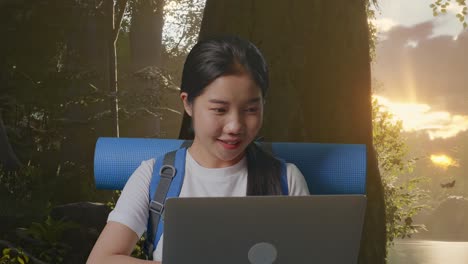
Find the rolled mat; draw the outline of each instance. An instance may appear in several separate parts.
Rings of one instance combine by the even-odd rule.
[[[281,142],[261,143],[269,146],[276,156],[296,165],[305,177],[311,194],[365,194],[366,182],[366,146],[362,144],[334,144],[312,143],[295,143]],[[112,138],[100,137],[96,143],[94,161],[94,172],[96,188],[100,189],[121,190],[129,178],[142,161],[159,157],[170,151],[178,149],[184,141],[176,139],[138,138]]]

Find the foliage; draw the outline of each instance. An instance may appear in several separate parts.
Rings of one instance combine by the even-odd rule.
[[[0,258],[0,264],[22,264],[29,263],[29,256],[25,255],[22,249],[10,248],[4,248],[2,251],[2,255]]]
[[[80,177],[84,167],[89,171],[92,166],[92,160],[85,165],[81,161],[94,146],[84,143],[92,140],[93,124],[80,116],[87,111],[96,110],[99,106],[93,101],[84,101],[81,97],[92,90],[89,84],[94,82],[96,75],[93,68],[79,59],[86,57],[79,46],[89,38],[75,36],[82,33],[81,29],[86,26],[84,17],[91,18],[95,9],[88,5],[89,1],[64,1],[48,0],[46,1],[7,1],[0,10],[0,22],[5,26],[0,29],[0,34],[9,37],[0,43],[0,81],[2,85],[2,91],[0,95],[0,107],[9,139],[19,159],[24,163],[29,163],[28,167],[40,168],[44,184],[50,184],[49,189],[57,187],[55,180],[65,180],[64,172],[74,170],[68,175],[73,175],[73,182],[68,179],[67,184],[75,183],[82,188],[74,188],[72,192],[61,192],[67,185],[57,188],[58,192],[43,192],[56,202],[76,201],[78,196],[84,197],[94,188],[87,188],[92,180],[91,172],[87,177]],[[75,139],[73,133],[79,134],[81,144],[70,150],[70,141]],[[25,180],[24,185],[34,188],[37,184],[29,184],[20,171],[16,181]],[[35,49],[30,49],[33,42]],[[74,41],[75,37],[81,41]]]
[[[168,105],[163,102],[162,95],[172,91],[179,93],[178,87],[174,84],[174,80],[170,73],[166,70],[159,69],[159,68],[149,66],[137,72],[133,73],[131,77],[126,76],[122,77],[121,81],[126,84],[131,82],[133,85],[122,88],[119,94],[121,105],[119,111],[123,120],[132,120],[146,116],[149,116],[161,119],[163,115],[163,111],[171,111],[180,114],[179,112],[173,109]],[[138,85],[134,84],[137,80],[145,85]],[[152,137],[156,137],[160,135],[149,135]]]
[[[77,228],[80,226],[72,221],[55,220],[49,215],[43,223],[33,222],[28,229],[17,229],[22,235],[25,243],[31,246],[31,252],[40,259],[49,263],[64,263],[64,257],[71,248],[66,244],[62,242],[63,238],[65,232],[71,229]]]
[[[27,220],[30,215],[37,214],[32,220],[43,217],[48,203],[57,204],[84,200],[105,201],[110,196],[94,189],[92,172],[94,144],[98,136],[107,136],[111,116],[107,103],[110,95],[103,83],[104,71],[98,67],[104,57],[102,48],[100,11],[93,1],[74,0],[70,1],[47,0],[36,2],[9,1],[1,4],[0,21],[4,26],[0,29],[0,34],[9,37],[0,43],[0,81],[1,85],[0,109],[10,142],[20,161],[25,165],[17,172],[7,173],[0,170],[0,194],[3,214],[8,213],[13,224],[20,216]],[[133,124],[148,116],[162,118],[164,111],[178,112],[161,104],[161,87],[176,90],[174,78],[168,71],[151,69],[134,74],[124,71],[118,80],[123,85],[118,94],[120,101],[121,126],[129,132],[124,136],[149,135],[144,126],[136,129]],[[179,45],[173,45],[174,38],[165,39],[166,46],[171,47],[171,56],[167,61],[172,73],[180,70],[187,47],[196,40],[199,26],[186,23],[201,20],[201,10],[185,12],[191,5],[191,1],[184,1],[184,5],[167,9],[168,15],[178,14],[176,18],[181,19],[195,13],[198,15],[182,22],[184,33]],[[130,62],[128,42],[129,21],[127,12],[118,44],[119,66],[125,69]],[[135,88],[135,78],[147,81],[149,85]],[[10,229],[3,224],[0,229]],[[129,120],[134,123],[125,123]]]
[[[118,199],[120,197],[121,193],[121,191],[119,190],[115,190],[117,191],[113,191],[113,194],[110,201],[107,201],[106,205],[112,210],[114,209]]]
[[[433,12],[433,16],[437,16],[441,14],[446,14],[447,12],[447,8],[455,1],[457,5],[462,8],[460,12],[456,14],[457,19],[461,22],[465,30],[468,26],[467,21],[468,7],[466,1],[467,0],[456,0],[452,2],[452,0],[437,0],[431,4],[430,3],[430,8],[431,8]]]
[[[402,121],[394,121],[393,115],[379,104],[377,99],[373,99],[372,104],[373,141],[376,152],[383,184],[385,201],[386,212],[387,244],[392,245],[395,238],[402,238],[411,237],[411,235],[425,229],[425,225],[417,225],[413,223],[413,217],[425,207],[425,199],[428,197],[427,192],[421,189],[421,183],[426,180],[424,177],[411,175],[415,164],[416,158],[407,158],[408,149],[402,134]]]
[[[376,17],[376,10],[374,9],[378,9],[378,6],[376,1],[367,1],[366,4],[366,10],[368,22],[369,32],[369,48],[370,60],[374,62],[376,55],[376,47],[378,40],[377,33],[378,33],[376,25],[375,26],[374,21]]]
[[[40,179],[41,173],[40,169],[38,167],[28,164],[27,166],[23,166],[17,171],[7,171],[3,170],[0,164],[0,192],[2,195],[15,196],[17,199],[29,201],[32,199],[32,195],[34,190],[33,185],[41,183],[37,180]]]
[[[164,13],[165,18],[164,25],[163,44],[165,48],[163,54],[164,68],[173,75],[175,80],[180,80],[184,61],[188,53],[198,40],[199,33],[206,0],[168,0],[166,3]]]
[[[2,222],[0,226],[0,234],[6,232],[14,226],[29,223],[31,220],[40,219],[47,213],[50,199],[54,186],[51,182],[53,179],[44,174],[42,169],[38,166],[28,164],[23,166],[17,171],[5,171],[0,168],[0,203]]]
[[[145,251],[144,248],[145,240],[145,236],[142,236],[139,240],[135,246],[135,247],[130,255],[136,258],[143,259],[148,259],[148,255]]]
[[[201,0],[171,0],[166,2],[164,17],[165,15],[165,32],[163,41],[165,44],[167,53],[173,56],[178,56],[182,54],[187,54],[190,49],[198,40],[198,35],[201,23],[205,1]]]

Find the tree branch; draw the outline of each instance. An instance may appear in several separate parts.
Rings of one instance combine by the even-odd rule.
[[[114,21],[115,21],[114,29],[113,34],[113,40],[114,42],[117,40],[121,25],[122,20],[124,15],[128,0],[118,0],[116,5],[118,8],[118,13]]]

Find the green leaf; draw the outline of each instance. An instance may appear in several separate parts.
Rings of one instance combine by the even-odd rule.
[[[4,255],[9,255],[9,254],[11,250],[10,248],[5,248],[5,250],[4,248],[2,252],[3,254]]]
[[[444,7],[443,9],[442,7],[441,12],[445,14],[446,13],[447,13],[446,9]]]
[[[468,26],[467,22],[464,22],[463,24],[463,28],[466,29]]]

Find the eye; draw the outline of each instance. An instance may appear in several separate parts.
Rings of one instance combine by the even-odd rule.
[[[211,108],[210,110],[215,112],[217,114],[221,114],[226,112],[226,109],[224,108]]]
[[[258,111],[258,107],[250,107],[245,110],[247,113],[256,113]]]

